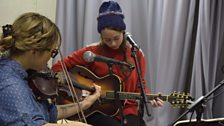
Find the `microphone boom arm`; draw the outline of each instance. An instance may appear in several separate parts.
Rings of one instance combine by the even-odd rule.
[[[83,55],[83,59],[87,62],[91,62],[95,61],[102,62],[112,65],[112,64],[121,65],[127,66],[129,69],[133,70],[135,68],[134,65],[127,63],[126,62],[117,60],[110,58],[98,55],[95,54],[90,51],[86,51]]]

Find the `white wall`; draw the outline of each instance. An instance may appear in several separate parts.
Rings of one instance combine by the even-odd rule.
[[[6,24],[12,24],[15,19],[21,14],[27,12],[37,12],[49,18],[54,22],[55,21],[56,9],[56,1],[58,0],[0,0],[0,27],[1,27]],[[0,29],[0,33],[2,33],[2,29]]]
[[[2,26],[8,24],[12,24],[17,17],[26,12],[37,12],[49,18],[54,22],[55,22],[56,10],[56,1],[58,0],[0,0],[0,33],[2,33]],[[52,63],[51,59],[48,63],[51,68]]]

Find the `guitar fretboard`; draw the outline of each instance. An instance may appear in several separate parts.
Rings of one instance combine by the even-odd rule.
[[[126,92],[117,92],[117,94],[120,100],[130,99],[131,100],[139,100],[141,96],[140,97],[140,93]],[[152,100],[158,98],[162,99],[164,101],[168,101],[169,96],[160,96],[156,94],[148,94],[146,95],[147,99],[148,100]],[[106,94],[106,99],[115,99],[115,95],[114,91],[107,91]]]

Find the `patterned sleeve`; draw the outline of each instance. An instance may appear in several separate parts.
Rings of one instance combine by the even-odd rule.
[[[7,84],[3,86],[5,87],[1,87],[0,92],[0,112],[0,122],[2,125],[17,126],[27,125],[28,126],[38,126],[42,125],[46,122],[44,116],[35,100],[34,99],[32,94],[28,87],[28,85],[24,82],[26,81],[15,79],[7,79],[2,81],[2,84],[0,81],[0,85]]]

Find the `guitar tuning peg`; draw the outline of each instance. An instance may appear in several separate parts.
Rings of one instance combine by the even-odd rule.
[[[185,94],[188,96],[190,96],[190,93]]]
[[[180,108],[180,105],[176,105],[175,108]]]
[[[173,93],[173,96],[176,96],[177,92],[175,90]]]

